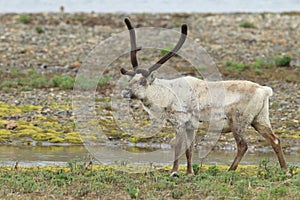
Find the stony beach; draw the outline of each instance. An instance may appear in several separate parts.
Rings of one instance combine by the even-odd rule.
[[[61,76],[66,75],[74,77],[91,50],[102,41],[126,29],[123,21],[124,17],[129,16],[137,27],[160,27],[178,30],[179,26],[183,23],[188,24],[190,32],[189,37],[204,48],[213,59],[225,79],[243,79],[257,82],[272,87],[275,92],[270,101],[270,116],[273,127],[277,135],[281,137],[286,151],[299,151],[300,141],[300,30],[300,13],[265,13],[249,14],[245,13],[227,14],[129,14],[121,13],[113,14],[79,13],[72,14],[64,13],[42,13],[38,14],[0,14],[0,65],[1,71],[0,94],[0,141],[4,144],[19,144],[20,138],[30,144],[45,143],[55,144],[62,143],[80,143],[73,120],[72,111],[72,90],[43,85],[22,90],[22,83],[18,85],[8,84],[9,80],[13,82],[30,71],[34,71],[48,81],[55,75]],[[264,146],[263,138],[250,130],[248,137],[254,148]],[[221,138],[220,147],[235,144],[230,134]],[[105,87],[99,89],[101,98],[107,97],[113,84],[109,82]],[[276,60],[289,55],[290,61],[281,67]],[[129,58],[120,59],[119,65],[129,66]],[[111,81],[120,72],[116,71],[108,73]],[[233,62],[244,69],[232,70],[231,66],[236,67]],[[160,54],[155,52],[154,56],[159,58]],[[171,61],[175,68],[178,63]]]

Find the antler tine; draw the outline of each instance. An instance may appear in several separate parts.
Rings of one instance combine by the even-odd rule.
[[[127,71],[126,69],[122,68],[121,67],[120,72],[124,75],[134,76],[135,74],[135,72],[133,71]]]
[[[137,51],[141,50],[140,46],[138,49],[136,46],[136,37],[134,27],[133,27],[131,22],[129,18],[127,16],[124,21],[130,33],[131,49],[131,61],[133,69],[136,70],[137,66],[138,68],[138,63],[136,55]]]
[[[183,24],[181,27],[181,36],[178,42],[174,48],[152,66],[149,69],[149,74],[157,69],[168,60],[175,55],[182,46],[184,43],[186,39],[187,33],[188,28],[186,24]]]

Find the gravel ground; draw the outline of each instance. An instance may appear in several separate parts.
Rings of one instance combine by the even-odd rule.
[[[25,23],[20,22],[20,14],[0,14],[0,67],[4,73],[13,68],[19,68],[23,70],[34,69],[43,73],[49,72],[64,73],[69,73],[80,67],[91,50],[100,42],[116,33],[126,30],[122,20],[128,15],[123,13],[111,14],[79,13],[75,14],[59,13],[42,13],[38,14],[29,14],[29,20]],[[300,13],[219,14],[133,14],[129,16],[138,28],[150,26],[177,29],[181,23],[187,23],[190,28],[190,37],[206,49],[209,54],[214,60],[221,72],[224,68],[224,62],[229,60],[244,63],[251,63],[258,59],[265,59],[276,56],[288,55],[292,56],[291,67],[286,68],[284,73],[296,74],[300,72]],[[296,136],[289,142],[293,145],[300,145],[300,76],[298,81],[285,81],[279,78],[274,78],[272,74],[280,74],[281,70],[275,69],[266,72],[271,73],[256,77],[241,73],[236,76],[228,73],[224,73],[224,79],[247,79],[271,86],[274,90],[274,95],[271,99],[270,114],[272,124],[277,133]],[[43,105],[49,100],[59,101],[70,100],[72,93],[70,91],[38,90],[26,92],[33,95],[26,95],[18,92],[10,93],[0,91],[0,101],[13,104],[17,101],[25,105],[38,104]],[[255,28],[247,28],[239,27],[242,22],[252,22]],[[128,61],[128,59],[121,63],[123,64]],[[30,96],[34,98],[26,98]]]

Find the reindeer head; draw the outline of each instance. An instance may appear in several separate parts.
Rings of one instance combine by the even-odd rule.
[[[130,83],[129,84],[129,88],[127,88],[123,91],[122,91],[124,99],[125,98],[139,98],[139,99],[143,98],[145,89],[154,81],[153,73],[156,70],[163,64],[168,60],[175,55],[182,46],[186,39],[187,33],[187,25],[185,24],[184,23],[181,27],[181,36],[178,42],[175,47],[164,56],[152,66],[148,69],[138,69],[138,63],[136,55],[137,51],[141,50],[141,47],[136,47],[136,40],[135,31],[129,18],[125,18],[125,22],[128,29],[130,33],[131,49],[131,61],[133,69],[133,70],[128,71],[122,67],[120,71],[123,75],[127,75],[131,77]]]

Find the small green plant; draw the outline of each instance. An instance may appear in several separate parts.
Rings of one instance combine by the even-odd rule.
[[[41,76],[37,77],[35,79],[31,79],[29,83],[30,86],[36,88],[43,88],[47,87],[47,81],[45,77],[44,76]]]
[[[260,60],[255,60],[255,61],[252,66],[255,68],[260,68],[264,66],[265,64],[264,60],[258,59]]]
[[[67,76],[54,76],[51,81],[51,86],[56,87],[58,87],[64,89],[72,89],[74,85],[75,80],[71,76],[65,75]]]
[[[135,186],[131,185],[132,186],[128,186],[126,189],[126,190],[132,199],[136,199],[138,196],[139,192],[137,188]]]
[[[17,21],[21,23],[27,24],[30,23],[30,18],[28,14],[23,14],[18,17],[20,18],[17,18]]]
[[[168,46],[165,48],[160,50],[162,56],[164,56],[168,53],[173,49],[173,46]]]
[[[17,82],[12,80],[6,80],[8,81],[3,81],[0,86],[1,86],[2,89],[6,87],[6,88],[15,87],[17,84]]]
[[[275,188],[270,191],[271,195],[275,198],[287,196],[286,195],[288,191],[288,188],[284,186],[276,188]]]
[[[180,199],[185,193],[186,191],[182,189],[174,189],[171,194],[172,194],[172,198],[176,199]]]
[[[104,76],[99,79],[98,76],[99,75],[91,75],[83,74],[78,76],[77,75],[76,82],[76,86],[78,89],[85,90],[95,89],[96,87],[100,87],[108,83],[110,78],[108,76]]]
[[[105,76],[101,78],[100,79],[98,82],[98,87],[100,87],[108,83],[110,79],[109,76]]]
[[[264,66],[265,62],[262,60],[256,60],[252,65],[252,67],[255,73],[259,75],[263,73],[264,72],[260,69]]]
[[[282,57],[275,57],[274,60],[276,66],[279,67],[286,67],[290,66],[290,63],[292,59],[289,55],[286,55]]]
[[[243,28],[256,28],[256,26],[252,23],[248,21],[241,23],[239,26]]]
[[[30,78],[34,78],[34,77],[38,76],[38,73],[34,70],[29,70],[27,73],[27,74]]]
[[[21,69],[16,68],[12,68],[10,71],[10,73],[12,77],[16,77],[20,76],[24,74]]]
[[[39,26],[38,26],[35,28],[36,32],[40,34],[45,32],[44,29],[43,29]]]
[[[226,69],[230,70],[228,71],[237,72],[241,72],[245,70],[248,66],[242,63],[239,63],[230,61],[226,61],[225,64]]]
[[[273,101],[272,105],[271,103],[271,108],[276,109],[278,109],[280,107],[280,103],[276,101]]]
[[[217,176],[220,172],[220,171],[215,164],[214,166],[210,166],[207,171],[208,174],[212,176]]]
[[[272,182],[285,180],[287,178],[287,174],[278,166],[271,165],[269,160],[270,159],[266,158],[262,160],[261,159],[259,166],[259,168],[257,172],[257,176],[260,178],[266,179],[272,181]]]
[[[193,164],[192,166],[193,170],[196,175],[199,173],[200,169],[200,168],[199,164]]]

